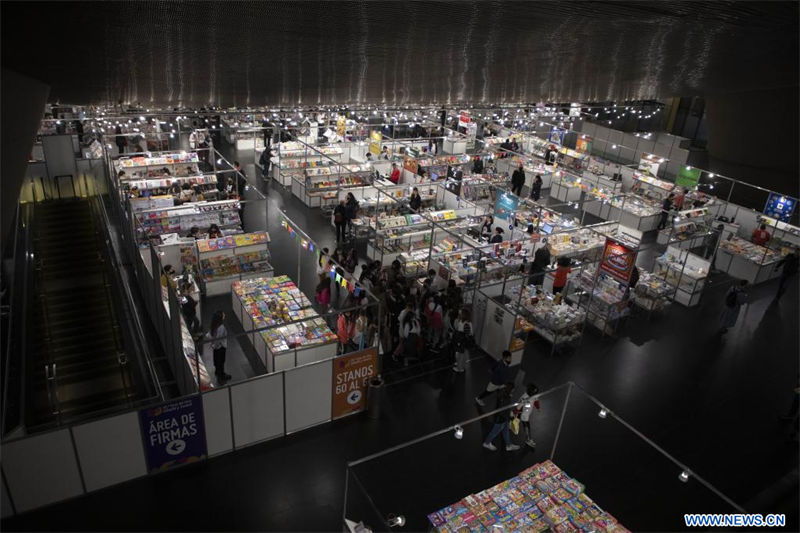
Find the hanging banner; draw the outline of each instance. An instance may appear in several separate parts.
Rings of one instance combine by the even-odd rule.
[[[796,207],[797,199],[773,192],[771,192],[766,203],[763,213],[768,216],[776,219],[780,221],[788,223]]]
[[[563,145],[564,137],[566,133],[566,129],[552,126],[548,137],[548,141],[559,145]]]
[[[608,238],[607,237],[600,264],[600,269],[609,274],[616,279],[628,284],[634,267],[636,259],[636,250]]]
[[[687,188],[692,189],[698,185],[701,174],[701,170],[691,167],[681,166],[675,181],[675,185]]]
[[[377,375],[378,365],[378,355],[376,347],[363,350],[338,357],[333,362],[334,367],[333,378],[332,418],[334,419],[361,411],[365,408],[367,386],[368,380]]]
[[[507,219],[511,217],[511,213],[515,212],[518,206],[519,198],[515,195],[513,193],[504,191],[497,195],[494,211],[494,216],[503,219]]]
[[[378,130],[373,130],[370,134],[370,141],[369,148],[370,152],[375,155],[379,155],[381,151],[382,133]]]
[[[202,398],[198,396],[191,397],[166,403],[156,407],[139,410],[141,428],[149,473],[167,470],[180,465],[194,462],[204,459],[207,453],[203,414]]]

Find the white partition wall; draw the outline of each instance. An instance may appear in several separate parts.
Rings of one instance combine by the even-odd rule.
[[[92,491],[123,482],[147,474],[139,422],[138,411],[121,415],[74,427],[73,433],[87,491]]]
[[[333,364],[336,360],[328,360],[319,363],[296,368],[285,373],[286,423],[286,432],[290,433],[296,431],[331,420],[332,406],[332,384]]]
[[[207,447],[207,453],[209,457],[233,450],[233,436],[231,424],[231,409],[229,389],[225,388],[202,394],[203,408]]]
[[[231,393],[233,420],[234,447],[238,448],[279,436],[284,435],[283,374],[267,375],[232,386]]]
[[[80,495],[84,493],[76,457],[72,444],[69,430],[63,429],[3,444],[2,468],[15,504],[16,512],[20,513],[52,503]]]

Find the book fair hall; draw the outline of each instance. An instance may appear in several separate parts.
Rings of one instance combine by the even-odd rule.
[[[144,2],[135,3],[3,2],[2,151],[2,312],[1,527],[8,531],[433,531],[620,532],[747,528],[800,529],[798,312],[800,247],[798,105],[798,3],[628,4],[465,2]],[[39,31],[33,43],[25,35],[34,20]],[[63,39],[65,28],[85,29]]]

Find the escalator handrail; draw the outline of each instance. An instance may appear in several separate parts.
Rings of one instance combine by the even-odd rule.
[[[165,397],[149,350],[145,341],[144,329],[138,315],[135,311],[134,298],[127,283],[119,283],[128,305],[135,330],[134,332],[140,341],[140,346],[145,363],[152,378],[153,385],[155,386],[159,400],[163,401]],[[108,240],[110,248],[109,254],[114,272],[119,272],[121,267],[117,257],[117,252],[110,234],[110,220],[104,204],[103,197],[99,195],[92,198],[92,203],[96,206],[101,219],[101,224],[108,235]]]

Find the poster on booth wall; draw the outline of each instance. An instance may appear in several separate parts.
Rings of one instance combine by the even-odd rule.
[[[678,186],[692,189],[698,185],[701,174],[701,170],[691,167],[681,166],[676,177],[675,184]]]
[[[563,145],[564,137],[566,133],[566,129],[555,127],[557,126],[552,126],[549,133],[548,140],[550,143],[554,143],[560,146]]]
[[[458,125],[460,127],[468,128],[471,121],[470,112],[465,110],[461,110],[459,114],[459,118]]]
[[[378,367],[378,356],[376,347],[363,350],[338,357],[334,361],[333,379],[332,418],[334,419],[358,412],[365,408],[367,387],[368,380],[377,375]]]
[[[638,170],[642,171],[650,176],[657,177],[661,158],[652,154],[642,153],[638,167]]]
[[[764,209],[763,213],[768,216],[776,219],[780,221],[788,223],[796,207],[797,199],[773,192],[769,196]]]
[[[174,467],[204,459],[207,453],[202,403],[200,395],[166,403],[159,406],[140,410],[139,413],[148,471],[150,473],[167,470]]]
[[[373,130],[370,134],[370,141],[369,148],[370,152],[377,156],[381,151],[382,133],[377,130]]]
[[[417,174],[419,166],[417,160],[413,157],[406,157],[403,162],[403,168],[413,174]]]
[[[577,139],[575,151],[586,154],[591,154],[592,149],[593,145],[593,139],[587,136],[582,136]]]
[[[344,116],[340,116],[337,118],[336,127],[336,132],[338,136],[343,137],[345,136],[346,128],[346,119]]]
[[[609,274],[616,279],[628,284],[636,261],[636,250],[615,241],[607,238],[603,252],[600,265],[600,269]]]
[[[499,194],[498,194],[494,209],[494,216],[503,219],[509,219],[512,213],[516,211],[518,205],[519,199],[517,196],[510,192],[505,191]]]

